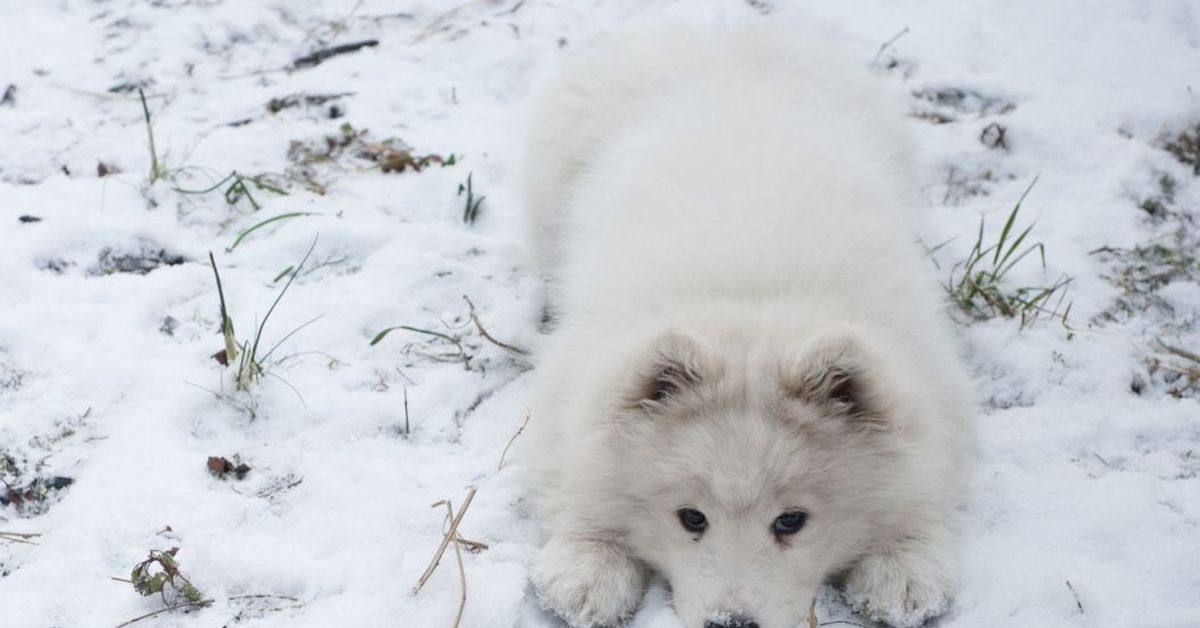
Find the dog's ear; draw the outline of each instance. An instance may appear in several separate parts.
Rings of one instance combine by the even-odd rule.
[[[623,397],[625,410],[651,410],[664,407],[685,393],[694,389],[712,375],[711,361],[704,348],[692,337],[677,331],[670,331],[655,339],[647,348],[643,349],[633,368],[632,374]]]
[[[806,403],[822,408],[833,415],[855,419],[866,425],[881,426],[887,423],[880,378],[883,366],[857,334],[849,331],[836,331],[817,338],[802,351],[799,359],[785,365],[782,380],[785,394]]]

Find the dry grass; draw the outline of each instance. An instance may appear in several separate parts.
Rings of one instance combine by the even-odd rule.
[[[9,542],[35,545],[39,544],[30,539],[38,538],[42,535],[38,533],[26,533],[8,532],[0,531],[0,540],[9,541]]]
[[[486,544],[463,538],[458,531],[461,523],[477,492],[476,487],[470,487],[460,508],[456,513],[450,500],[440,500],[430,506],[434,508],[444,507],[446,511],[445,521],[448,525],[444,531],[442,539],[431,560],[411,591],[413,595],[418,594],[434,573],[449,546],[453,543],[460,582],[460,601],[452,628],[459,628],[465,609],[468,594],[465,568],[462,557],[462,550],[464,546],[470,551],[479,551],[489,549]],[[505,457],[513,443],[523,433],[531,416],[527,413],[518,429],[510,439],[502,451],[497,468],[497,473],[503,467]]]

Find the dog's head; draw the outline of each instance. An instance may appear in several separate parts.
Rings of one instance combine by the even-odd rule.
[[[659,338],[643,353],[620,397],[614,446],[619,452],[621,492],[632,508],[620,515],[632,550],[670,582],[677,612],[689,628],[790,628],[803,622],[815,593],[829,573],[864,553],[878,518],[894,516],[894,508],[882,507],[892,496],[904,460],[896,454],[904,403],[892,397],[885,366],[859,334],[834,330],[790,352],[774,347],[721,353],[715,347],[741,343],[705,343],[698,337],[673,332]]]

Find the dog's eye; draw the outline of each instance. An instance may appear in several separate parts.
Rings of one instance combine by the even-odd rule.
[[[707,527],[707,520],[704,514],[699,511],[692,509],[682,509],[677,513],[683,527],[688,531],[698,533],[703,532]]]
[[[791,535],[800,531],[806,523],[807,515],[804,511],[791,511],[783,514],[776,518],[773,524],[773,532],[777,535]]]

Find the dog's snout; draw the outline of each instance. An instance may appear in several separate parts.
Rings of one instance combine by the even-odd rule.
[[[752,619],[742,615],[730,615],[715,619],[710,619],[705,622],[704,628],[759,628],[759,624]]]

